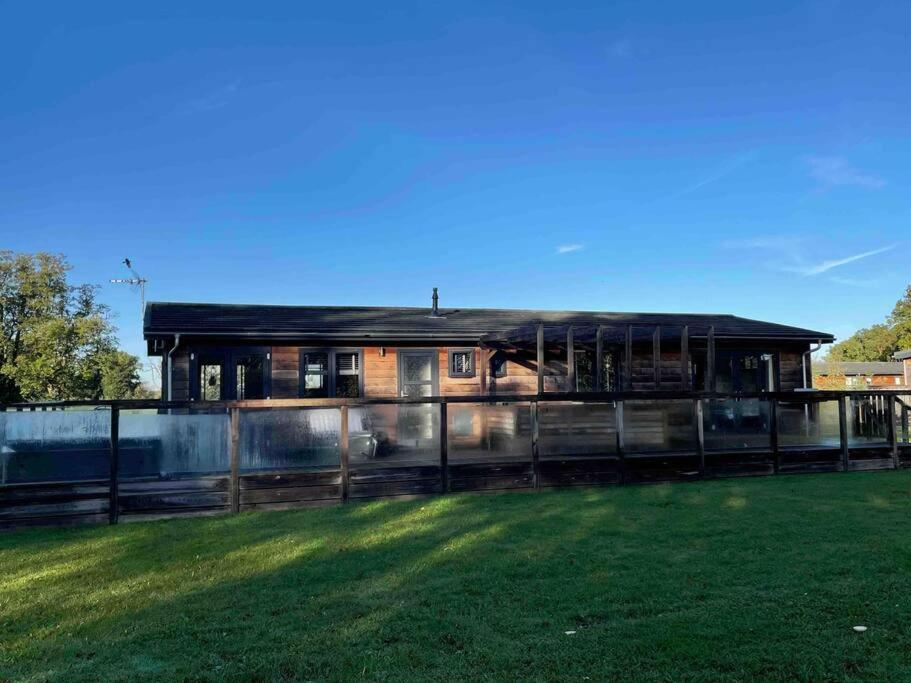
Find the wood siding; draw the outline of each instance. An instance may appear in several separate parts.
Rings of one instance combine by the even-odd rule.
[[[364,393],[366,398],[390,398],[398,396],[397,361],[397,347],[365,346],[363,350]],[[501,395],[532,394],[537,392],[537,371],[534,351],[508,351],[506,355],[506,376],[497,378],[487,373],[488,393]],[[296,398],[299,394],[299,346],[272,346],[272,398]],[[487,352],[475,347],[475,373],[473,377],[449,377],[448,352],[450,348],[467,348],[463,345],[437,346],[440,396],[481,394],[482,386],[480,365]],[[779,388],[784,392],[803,387],[801,356],[805,346],[767,344],[746,347],[778,352]],[[656,389],[651,345],[637,345],[633,349],[631,375],[633,391]],[[545,393],[568,391],[569,387],[565,354],[548,349],[545,368]],[[190,396],[190,348],[173,356],[172,400],[187,400]],[[680,350],[671,348],[660,352],[661,390],[682,390]],[[718,350],[735,347],[718,343]],[[700,349],[691,347],[694,354],[700,353]]]

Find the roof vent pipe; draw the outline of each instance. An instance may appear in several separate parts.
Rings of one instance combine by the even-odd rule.
[[[431,317],[439,317],[439,312],[438,303],[439,301],[438,288],[434,286],[432,296],[432,306]]]

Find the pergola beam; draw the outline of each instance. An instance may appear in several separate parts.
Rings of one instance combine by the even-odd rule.
[[[684,325],[681,331],[680,344],[680,361],[681,383],[681,388],[685,391],[689,389],[690,380],[689,373],[689,329],[687,325]]]
[[[602,391],[603,361],[603,334],[604,330],[603,326],[598,326],[596,334],[596,344],[595,351],[596,355],[595,366],[594,391],[598,392]]]

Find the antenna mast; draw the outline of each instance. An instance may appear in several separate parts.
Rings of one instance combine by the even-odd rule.
[[[138,286],[140,292],[141,302],[141,318],[144,318],[145,296],[145,286],[148,280],[139,275],[137,271],[133,268],[129,258],[125,258],[122,263],[128,268],[133,276],[132,278],[118,278],[110,279],[110,283],[115,283],[128,284],[132,286]]]

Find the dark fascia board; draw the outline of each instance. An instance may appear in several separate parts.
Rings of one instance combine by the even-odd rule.
[[[195,340],[219,339],[230,345],[230,339],[247,341],[258,340],[300,345],[325,342],[343,342],[349,345],[366,342],[376,345],[403,343],[420,344],[429,342],[460,344],[483,345],[484,333],[385,333],[381,334],[362,332],[290,334],[286,332],[275,333],[243,331],[235,332],[199,332],[147,331],[144,336],[147,341],[156,337],[168,337],[173,339],[177,333],[181,335],[181,347]],[[779,343],[818,343],[827,342],[826,338],[811,336],[725,335],[716,333],[715,337],[716,341]],[[706,335],[690,335],[690,339],[704,339]],[[149,353],[149,355],[164,355],[160,354]]]

